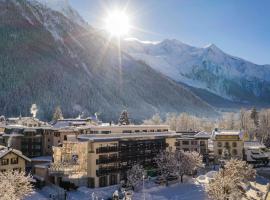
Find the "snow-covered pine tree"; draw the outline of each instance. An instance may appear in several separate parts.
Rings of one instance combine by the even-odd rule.
[[[142,182],[145,174],[145,170],[144,170],[143,166],[142,166],[138,164],[134,164],[136,165],[133,165],[131,169],[127,171],[127,185],[131,186],[134,190],[137,190]]]
[[[60,119],[64,119],[61,108],[59,107],[61,106],[57,106],[53,115],[53,119],[51,120],[56,121]]]
[[[130,123],[130,122],[127,110],[123,110],[121,114],[120,115],[118,122],[120,125],[129,125]]]
[[[20,172],[16,170],[15,171],[9,170],[4,172],[0,172],[0,199],[3,200],[15,200],[22,199],[27,196],[31,194],[33,192],[33,188],[30,182],[32,178],[30,175],[26,175],[25,172]]]

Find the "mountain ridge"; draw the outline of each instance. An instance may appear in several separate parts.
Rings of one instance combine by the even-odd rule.
[[[228,100],[245,104],[258,104],[266,102],[270,102],[270,69],[269,65],[257,65],[253,63],[237,57],[229,55],[213,44],[200,48],[189,45],[174,39],[168,39],[154,44],[150,42],[146,44],[137,40],[125,40],[124,49],[136,59],[138,60],[142,60],[152,67],[176,81],[181,82],[195,88],[203,89]],[[197,95],[201,97],[198,93]]]
[[[101,119],[108,121],[117,120],[119,114],[123,109],[127,109],[134,121],[141,121],[158,112],[163,116],[168,112],[187,112],[199,116],[216,116],[217,112],[210,105],[203,101],[183,86],[168,78],[142,62],[136,60],[128,54],[124,53],[119,58],[119,52],[115,45],[104,37],[101,33],[90,27],[84,27],[60,13],[36,2],[31,4],[29,0],[14,0],[10,1],[0,0],[0,45],[1,49],[0,60],[0,84],[2,88],[0,92],[0,113],[8,116],[28,115],[31,104],[36,103],[39,110],[37,116],[43,119],[50,120],[56,106],[60,106],[65,117],[74,117],[80,115],[89,116],[96,112],[100,113]],[[118,63],[121,58],[121,65]]]

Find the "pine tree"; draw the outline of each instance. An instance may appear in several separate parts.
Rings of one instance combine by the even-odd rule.
[[[119,118],[118,123],[121,125],[129,125],[130,123],[127,110],[123,110]]]
[[[260,127],[259,126],[259,118],[258,113],[255,107],[254,107],[251,112],[250,118],[252,119],[256,128]]]
[[[53,121],[56,121],[60,119],[64,119],[60,106],[57,106],[54,113],[53,117]]]

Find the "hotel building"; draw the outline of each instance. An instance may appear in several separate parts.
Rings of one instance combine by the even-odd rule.
[[[159,152],[170,148],[174,151],[178,149],[189,151],[197,151],[204,154],[207,153],[207,138],[210,137],[202,133],[196,133],[197,137],[190,137],[186,139],[182,138],[184,133],[168,132],[168,126],[156,126],[126,125],[121,127],[122,133],[114,133],[112,129],[110,134],[95,134],[79,135],[75,138],[68,137],[68,140],[63,143],[62,147],[53,147],[53,161],[54,161],[49,169],[49,175],[54,177],[55,183],[60,185],[64,182],[69,182],[78,186],[101,187],[117,184],[126,178],[126,171],[132,167],[135,163],[139,163],[149,169],[155,169],[155,164],[154,159]],[[192,144],[186,148],[182,148],[182,141],[197,141],[196,145]],[[138,132],[134,130],[150,130],[147,132]],[[104,131],[100,126],[98,131]],[[157,133],[156,130],[162,130]],[[126,133],[126,131],[133,131]],[[110,129],[104,129],[107,131]]]

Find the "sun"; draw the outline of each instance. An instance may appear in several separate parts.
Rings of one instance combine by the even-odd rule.
[[[128,34],[130,30],[130,24],[128,15],[125,12],[121,11],[115,11],[109,14],[108,15],[105,20],[105,28],[111,35],[120,37]]]

